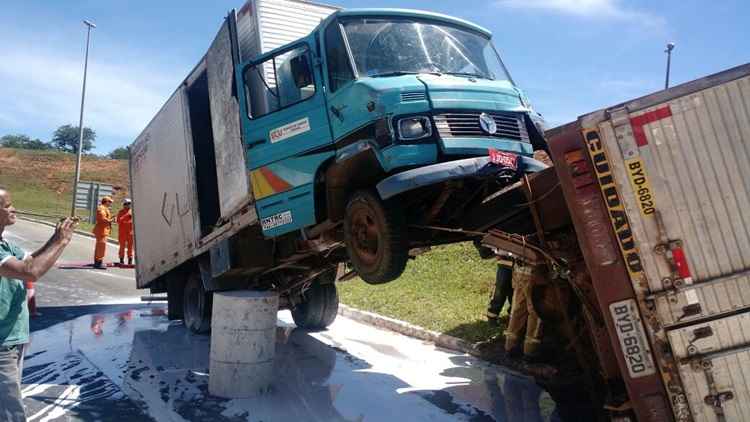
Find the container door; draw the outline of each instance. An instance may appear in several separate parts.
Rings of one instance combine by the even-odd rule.
[[[240,127],[240,113],[237,93],[233,75],[235,66],[239,61],[238,40],[237,42],[235,12],[231,11],[206,54],[207,77],[213,138],[216,166],[218,193],[218,203],[220,210],[220,217],[225,220],[232,216],[237,207],[247,203],[251,194]]]
[[[313,184],[316,173],[321,163],[334,154],[327,147],[332,144],[319,66],[313,66],[317,61],[309,43],[303,42],[278,52],[269,54],[254,62],[244,66],[242,72],[249,113],[243,115],[243,127],[251,185],[264,232],[268,236],[274,236],[315,223]]]
[[[197,205],[194,200],[195,169],[193,168],[192,139],[189,122],[189,109],[185,85],[180,86],[135,141],[131,149],[130,168],[133,204],[135,239],[138,243],[136,264],[138,277],[137,283],[139,288],[144,287],[154,279],[181,264],[192,257],[193,247],[199,237]]]
[[[679,371],[694,421],[750,421],[750,397],[746,388],[750,383],[750,290],[750,102],[750,65],[731,70],[628,103],[624,107],[607,111],[611,117],[597,126],[612,162],[612,173],[620,191],[640,256],[636,263],[646,276],[642,281],[634,278],[635,286],[653,307],[679,364]]]
[[[669,331],[669,339],[676,358],[681,379],[686,387],[687,399],[695,421],[750,421],[750,393],[746,380],[750,380],[750,314],[744,313],[712,321],[694,324]]]

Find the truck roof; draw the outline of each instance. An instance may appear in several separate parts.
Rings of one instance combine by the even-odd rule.
[[[441,21],[446,23],[468,28],[480,33],[490,38],[492,37],[492,32],[483,27],[468,21],[450,16],[437,13],[420,10],[388,8],[364,8],[360,9],[352,9],[340,10],[331,15],[329,19],[337,17],[381,16],[392,16],[418,18]]]

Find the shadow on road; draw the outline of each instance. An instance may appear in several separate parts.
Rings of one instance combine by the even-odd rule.
[[[505,321],[501,321],[499,325],[492,325],[485,320],[476,320],[466,323],[460,324],[445,331],[444,334],[460,338],[470,342],[477,342],[485,340],[503,332],[506,327]]]

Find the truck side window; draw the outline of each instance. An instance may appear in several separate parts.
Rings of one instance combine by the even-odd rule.
[[[252,118],[257,118],[295,104],[313,96],[316,90],[312,70],[309,48],[305,45],[272,57],[247,69],[244,76],[246,85],[249,89],[252,114]]]
[[[338,22],[333,22],[326,28],[325,35],[325,43],[328,72],[328,76],[330,87],[330,92],[334,92],[349,81],[353,80],[354,76],[351,69],[348,55]]]

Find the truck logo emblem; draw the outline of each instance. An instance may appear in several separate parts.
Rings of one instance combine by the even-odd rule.
[[[492,135],[496,134],[497,130],[497,125],[493,117],[492,117],[486,113],[481,113],[479,117],[479,121],[481,129],[488,134]]]

